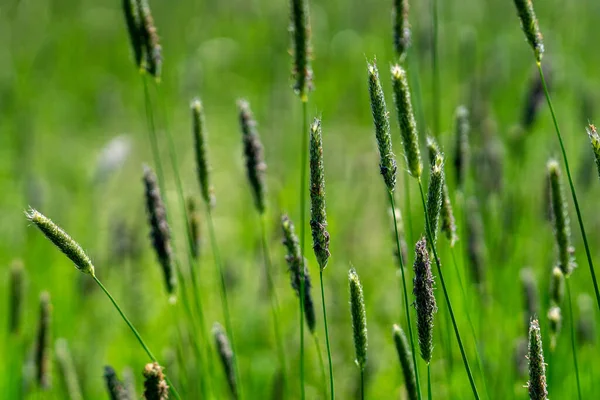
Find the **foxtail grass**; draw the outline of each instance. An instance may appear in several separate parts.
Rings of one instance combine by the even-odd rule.
[[[57,339],[55,343],[55,353],[63,378],[70,400],[82,400],[83,398],[76,368],[74,364],[68,344],[67,339]]]
[[[590,273],[594,287],[598,308],[600,311],[600,290],[598,284],[586,233],[571,173],[566,151],[554,108],[546,82],[542,66],[542,56],[544,52],[544,47],[541,33],[531,0],[514,0],[523,31],[530,46],[532,47],[547,103],[550,110],[556,134],[560,147],[575,208],[581,233],[583,240]]]
[[[389,201],[394,221],[396,249],[399,256],[405,312],[412,352],[413,364],[415,373],[418,398],[421,398],[421,393],[418,368],[415,352],[415,346],[410,315],[404,264],[402,256],[394,194],[397,168],[395,158],[392,152],[392,147],[389,117],[382,87],[379,78],[378,70],[375,62],[367,64],[369,94],[376,138],[380,157],[380,171],[387,189]],[[417,175],[421,174],[420,157],[417,144],[409,142],[417,136],[402,133],[403,145],[416,149],[416,153],[406,154],[407,165],[412,164],[409,168],[409,173]],[[415,126],[414,115],[411,120],[409,115],[398,117],[402,127]],[[397,104],[401,104],[403,111],[410,106],[410,97],[401,96],[396,98]],[[401,67],[397,66],[399,72]],[[394,68],[391,73],[394,75]]]
[[[392,11],[393,29],[393,40],[396,56],[399,62],[402,63],[406,57],[411,44],[411,32],[409,18],[409,0],[394,0]]]
[[[115,370],[110,366],[104,366],[104,378],[108,396],[110,400],[122,400],[129,399],[129,395],[124,385],[119,379]]]
[[[144,381],[144,388],[143,397],[147,400],[167,400],[169,387],[166,381],[161,366],[156,362],[146,364],[143,371]]]
[[[548,398],[548,394],[546,380],[546,366],[544,359],[541,332],[538,321],[534,319],[530,322],[529,335],[528,356],[529,364],[529,379],[527,386],[529,393],[530,400],[545,400]]]
[[[36,381],[42,390],[49,390],[52,385],[52,374],[51,367],[52,363],[50,341],[51,343],[52,321],[52,306],[49,292],[42,292],[40,296],[40,311],[35,350]]]
[[[366,314],[363,291],[361,283],[355,269],[351,268],[348,275],[349,279],[350,307],[353,331],[353,335],[356,357],[355,362],[360,370],[361,384],[361,399],[365,399],[364,375],[364,371],[367,361],[367,348],[368,344],[367,325]]]
[[[26,214],[27,219],[32,223],[60,250],[73,262],[77,269],[84,273],[89,274],[106,295],[122,318],[130,329],[148,356],[152,361],[157,362],[156,358],[150,350],[140,335],[137,330],[126,316],[114,298],[97,277],[94,271],[94,267],[90,259],[77,242],[73,239],[63,230],[51,220],[36,210],[31,208]],[[179,394],[167,377],[164,377],[171,388],[171,392],[176,399],[180,399]]]
[[[235,356],[226,333],[222,326],[218,323],[214,323],[212,331],[217,349],[232,396],[236,399],[240,399],[235,363]]]
[[[401,329],[399,325],[393,325],[393,336],[396,349],[402,369],[408,400],[418,400],[419,398],[417,390],[414,366],[412,359],[412,353],[403,330]]]

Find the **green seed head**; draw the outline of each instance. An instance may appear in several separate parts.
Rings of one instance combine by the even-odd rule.
[[[148,73],[153,76],[156,80],[160,80],[162,65],[162,50],[153,17],[147,0],[136,0],[138,8],[140,12],[141,20],[140,28],[141,38],[145,55],[145,68]]]
[[[110,400],[130,400],[127,392],[123,384],[119,379],[114,369],[110,366],[104,366],[104,376],[107,390]]]
[[[189,230],[191,238],[191,245],[192,255],[196,260],[199,258],[200,252],[201,232],[200,234],[201,224],[201,220],[199,211],[197,203],[194,197],[189,197],[187,200],[187,210],[189,221]]]
[[[595,158],[599,176],[600,176],[600,136],[597,132],[596,127],[592,124],[590,124],[587,129],[587,131]]]
[[[427,198],[427,220],[429,224],[430,234],[431,232],[434,246],[437,239],[437,234],[439,223],[443,192],[444,180],[444,175],[443,171],[444,159],[442,154],[438,152],[435,156],[435,159],[432,161],[429,182]]]
[[[558,162],[554,160],[550,160],[547,165],[549,179],[551,192],[551,201],[553,216],[555,238],[558,251],[559,266],[566,277],[572,272],[576,265],[573,255],[574,250],[571,245],[570,228],[570,224],[567,209],[567,203],[563,192],[559,166]]]
[[[551,304],[556,306],[560,306],[564,297],[565,285],[565,277],[560,268],[557,266],[552,269],[552,272],[550,282],[550,298]]]
[[[313,74],[310,63],[311,57],[310,32],[311,34],[308,2],[307,0],[291,0],[291,18],[290,31],[292,39],[292,50],[291,52],[293,57],[292,76],[294,83],[293,87],[295,92],[304,100],[306,99],[310,90],[312,90],[312,82]]]
[[[149,400],[168,400],[168,395],[169,387],[166,382],[161,366],[156,362],[146,364],[143,371],[144,381],[144,399]]]
[[[142,60],[143,52],[142,35],[140,29],[140,20],[141,22],[140,10],[136,0],[122,0],[122,6],[129,37],[133,51],[135,63],[138,68],[142,68]]]
[[[244,148],[244,154],[248,179],[253,193],[256,207],[260,214],[263,214],[266,208],[265,198],[266,188],[265,178],[266,164],[264,160],[264,152],[256,126],[256,122],[254,118],[248,102],[244,100],[238,101],[239,117]]]
[[[397,169],[395,157],[392,150],[392,145],[389,120],[389,116],[386,105],[385,98],[379,78],[377,67],[375,62],[367,64],[370,98],[372,114],[375,128],[376,139],[380,157],[380,171],[382,176],[389,191],[394,191],[396,180],[396,171]]]
[[[470,159],[469,132],[470,132],[469,113],[466,107],[460,105],[455,112],[455,138],[456,140],[454,161],[456,176],[457,187],[461,190],[464,190],[465,182],[467,178]]]
[[[291,279],[291,285],[299,298],[301,297],[301,283],[304,282],[304,299],[303,301],[305,318],[310,331],[314,333],[316,322],[314,307],[311,292],[311,281],[306,264],[306,260],[302,258],[299,241],[295,233],[294,225],[287,215],[283,215],[282,219],[283,243],[286,250],[286,259]]]
[[[417,179],[421,178],[422,170],[422,165],[418,142],[418,134],[417,127],[412,105],[406,71],[399,65],[394,65],[391,70],[393,87],[393,92],[397,115],[407,167],[410,174]]]
[[[541,333],[538,321],[534,319],[530,322],[529,335],[528,357],[529,363],[529,381],[527,385],[529,392],[530,399],[535,400],[546,400],[548,395],[546,382],[545,369],[546,365],[544,361]]]
[[[353,334],[356,356],[355,362],[361,370],[364,370],[367,360],[367,349],[368,343],[366,314],[362,286],[355,270],[352,268],[349,272],[350,304],[350,308],[352,321]]]
[[[57,225],[48,218],[36,210],[32,208],[26,213],[27,219],[34,223],[51,242],[71,260],[80,271],[94,276],[94,267],[90,259],[78,243],[74,240],[64,231]]]
[[[437,306],[433,290],[434,286],[434,280],[431,270],[431,266],[425,237],[417,242],[415,249],[416,256],[415,257],[414,270],[415,276],[413,280],[414,287],[413,292],[415,299],[414,305],[417,313],[417,326],[419,343],[421,356],[425,362],[429,364],[432,358],[433,342],[433,327],[434,315],[437,311]]]
[[[199,98],[192,101],[191,106],[193,126],[193,134],[195,143],[195,147],[197,174],[202,197],[206,204],[211,207],[214,205],[214,201],[213,190],[210,183],[210,168],[207,154],[208,150],[207,137],[207,133],[204,120],[204,108]]]
[[[50,368],[52,363],[50,351],[51,335],[51,322],[52,306],[50,300],[50,296],[48,292],[42,292],[40,296],[40,315],[35,350],[36,379],[39,385],[42,390],[47,390],[51,388],[52,382],[52,377]]]
[[[521,26],[525,34],[527,40],[534,51],[537,63],[541,62],[544,51],[543,38],[540,32],[537,19],[533,7],[532,0],[514,0],[518,15],[521,22]]]
[[[9,290],[10,288],[9,327],[9,331],[13,334],[19,334],[23,311],[24,289],[24,268],[22,262],[18,260],[16,260],[11,264]]]
[[[529,327],[529,323],[538,313],[539,309],[539,305],[537,281],[531,268],[525,268],[521,270],[520,275],[522,285],[524,305],[524,314],[526,331]]]
[[[330,237],[327,231],[327,223],[325,199],[325,184],[323,154],[323,145],[321,125],[320,119],[316,118],[310,128],[310,187],[311,209],[311,218],[310,223],[313,240],[313,249],[321,270],[325,268],[330,257],[329,246]]]
[[[441,223],[441,230],[450,242],[450,246],[453,247],[457,239],[456,229],[457,230],[448,188],[444,179],[442,190],[442,201],[440,213]],[[428,137],[427,144],[431,166],[435,162],[438,155],[443,156],[436,141],[433,137]]]
[[[412,355],[407,339],[403,330],[397,325],[393,325],[393,336],[400,363],[401,364],[407,393],[409,400],[417,400],[418,398],[417,393],[416,380]]]
[[[144,173],[143,178],[145,189],[146,210],[150,227],[150,236],[153,247],[163,271],[166,287],[169,294],[173,295],[175,291],[177,283],[173,268],[173,258],[171,244],[170,231],[166,214],[166,210],[160,192],[155,174],[149,166],[144,166]]]
[[[548,319],[551,341],[551,345],[550,347],[553,352],[556,347],[557,338],[559,334],[562,327],[562,315],[561,310],[559,306],[551,306],[548,312]]]
[[[236,400],[238,397],[238,390],[234,362],[234,354],[226,333],[222,326],[218,323],[214,323],[212,330],[216,346],[227,380],[232,395]]]
[[[396,55],[401,63],[406,58],[407,52],[411,44],[411,33],[409,19],[409,4],[408,0],[394,0],[392,13],[393,25],[393,36]]]

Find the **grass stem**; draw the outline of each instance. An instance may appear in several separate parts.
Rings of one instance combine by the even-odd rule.
[[[409,306],[405,274],[404,263],[402,259],[402,255],[399,238],[398,227],[394,197],[392,192],[388,190],[390,205],[392,208],[392,213],[394,220],[394,224],[396,240],[396,244],[399,260],[400,258],[400,266],[404,298],[404,304],[410,341],[411,345],[412,355],[415,372],[416,383],[418,398],[422,398],[418,368],[416,356],[416,350],[413,335]]]
[[[365,398],[365,387],[364,372],[364,368],[361,368],[360,371],[361,390],[361,400],[364,400]]]
[[[480,398],[476,386],[468,361],[460,335],[451,304],[448,292],[445,283],[439,259],[437,255],[436,247],[431,229],[427,212],[426,203],[421,178],[418,182],[426,224],[427,236],[434,256],[439,278],[443,291],[448,309],[449,310],[455,333],[460,350],[464,365],[475,399],[479,400]]]
[[[574,186],[566,153],[562,137],[553,106],[547,86],[541,64],[541,62],[537,62],[537,65],[545,95],[552,117],[555,129],[560,146],[569,183],[570,189],[575,207],[579,225],[583,239],[585,250],[595,292],[598,308],[600,311],[600,291],[598,285],[591,255],[578,201]]]
[[[432,400],[432,394],[431,375],[431,363],[428,363],[427,366],[427,372],[428,390],[428,400]]]
[[[327,381],[325,369],[324,362],[322,355],[321,348],[318,338],[318,336],[315,332],[313,335],[316,351],[318,356],[320,367],[322,379],[323,400],[327,398]]]
[[[332,400],[335,398],[334,383],[333,369],[329,337],[325,300],[323,278],[323,269],[320,269],[320,283],[322,303],[323,316],[324,322],[326,343],[327,351],[329,366],[330,390],[330,397]]]
[[[432,14],[432,90],[432,99],[433,125],[433,133],[435,137],[439,137],[440,133],[440,111],[441,107],[440,90],[440,75],[438,57],[438,32],[439,28],[438,5],[438,0],[431,0]]]
[[[577,354],[575,333],[573,313],[572,300],[570,284],[570,277],[566,277],[566,287],[568,302],[570,321],[570,327],[571,343],[573,359],[574,366],[575,370],[577,387],[578,399],[581,400],[582,398],[580,382],[578,363],[577,358]]]

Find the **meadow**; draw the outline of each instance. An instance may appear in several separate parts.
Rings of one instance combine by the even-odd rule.
[[[307,6],[313,90],[297,89],[298,29],[294,29],[294,1],[148,1],[161,46],[162,69],[151,72],[152,56],[137,64],[121,1],[1,0],[0,5],[0,350],[0,387],[6,399],[141,399],[151,359],[95,279],[103,284],[165,372],[173,399],[321,399],[334,398],[407,399],[506,399],[547,398],[528,391],[529,367],[538,319],[549,399],[594,398],[600,389],[598,320],[600,313],[589,264],[600,265],[599,166],[600,141],[590,145],[600,97],[595,15],[600,15],[599,1],[536,1],[534,5],[545,50],[540,60],[555,113],[551,113],[536,62],[534,25],[522,24],[514,0],[416,1],[309,0]],[[409,3],[410,45],[400,59],[394,43],[393,3]],[[67,257],[38,229],[50,226],[42,214],[62,228],[81,246],[93,264],[72,247]],[[398,122],[398,103],[403,104],[397,62],[405,72],[415,121]],[[394,324],[415,341],[404,363],[399,359]],[[314,316],[300,314],[311,306],[297,296],[308,287],[301,272],[303,256],[310,276]],[[407,143],[416,125],[422,175],[418,179]],[[396,157],[395,186],[384,161],[379,157],[391,149]],[[419,393],[413,392],[404,372],[417,364]],[[447,200],[453,207],[456,241],[447,235]],[[108,394],[106,375],[123,382],[118,398]],[[428,367],[417,339],[430,334]],[[564,157],[568,160],[578,204],[574,203]],[[434,329],[423,334],[420,323],[431,317]],[[438,312],[423,316],[422,310],[431,309],[431,288]],[[439,154],[428,145],[428,135],[438,141]],[[554,120],[560,128],[565,153],[561,152]],[[324,326],[322,292],[327,311],[327,333]],[[432,227],[442,206],[439,232]]]

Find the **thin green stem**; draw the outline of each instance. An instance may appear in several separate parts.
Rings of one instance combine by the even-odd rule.
[[[364,368],[361,368],[360,371],[361,389],[361,400],[364,400],[365,398],[365,387],[364,372]]]
[[[438,26],[439,22],[438,13],[438,4],[437,0],[431,0],[432,4],[432,65],[432,106],[434,126],[433,128],[434,132],[434,136],[438,137],[440,125],[440,110],[441,106],[440,91],[440,75],[438,59]]]
[[[444,294],[446,302],[451,318],[463,361],[475,399],[479,400],[480,399],[472,373],[466,355],[452,308],[448,292],[445,283],[439,259],[437,255],[436,246],[433,240],[433,234],[432,234],[427,211],[426,203],[421,179],[418,180],[424,215],[425,216],[427,236],[434,256],[439,278]]]
[[[388,191],[390,205],[392,208],[392,212],[394,220],[394,224],[396,240],[396,245],[399,258],[403,289],[404,299],[404,304],[410,341],[411,345],[412,355],[415,372],[418,399],[422,399],[418,366],[416,355],[416,351],[411,322],[406,282],[404,265],[401,252],[399,235],[397,225],[395,201],[394,200],[393,192]]]
[[[476,348],[476,359],[480,374],[481,374],[484,391],[486,398],[490,398],[487,388],[485,375],[483,367],[483,363],[480,356],[480,350],[474,326],[471,319],[468,305],[466,301],[463,302],[464,308],[464,312],[467,317],[468,322],[473,338]],[[458,267],[455,254],[454,247],[451,247],[451,254],[454,266],[458,280],[461,291],[462,298],[466,300],[467,296]]]
[[[305,218],[306,207],[305,203],[306,199],[306,180],[308,141],[308,99],[304,96],[301,100],[302,104],[302,123],[301,144],[300,175],[301,173],[300,182],[300,228],[301,235],[300,239],[302,260],[304,260],[305,242],[305,228],[306,216]],[[300,333],[300,373],[301,399],[305,400],[304,375],[304,317],[304,292],[305,290],[304,279],[300,279],[300,302],[301,310]]]
[[[320,269],[320,281],[322,304],[323,313],[325,332],[327,352],[329,365],[330,390],[330,397],[332,400],[335,398],[334,383],[333,369],[329,338],[326,308],[324,289],[323,278],[323,269]]]
[[[541,64],[541,62],[537,62],[537,64],[546,99],[552,116],[555,129],[560,146],[563,158],[571,192],[577,215],[579,225],[583,239],[588,263],[594,287],[598,307],[600,311],[600,292],[596,277],[592,259],[585,230],[579,205],[575,190],[565,149],[562,137],[553,106],[547,86]]]
[[[583,399],[582,398],[580,382],[578,363],[577,358],[577,354],[575,334],[573,313],[571,292],[570,285],[570,277],[566,277],[566,286],[567,292],[570,322],[571,345],[576,378],[578,397],[579,400]]]
[[[428,400],[432,400],[432,394],[431,375],[431,363],[428,363],[427,366],[427,371],[428,389]]]
[[[315,344],[316,349],[318,356],[320,367],[322,379],[323,399],[327,398],[327,388],[326,375],[324,363],[323,359],[320,345],[317,334],[313,332],[313,336]]]
[[[92,277],[98,285],[111,301],[113,305],[116,309],[135,336],[138,341],[148,356],[151,360],[158,363],[158,361],[146,344],[136,329],[130,321],[126,316],[116,301],[110,293],[95,275],[92,275]],[[180,400],[179,394],[167,376],[165,374],[165,380],[166,380],[175,399]]]
[[[264,214],[260,214],[261,236],[263,251],[265,270],[271,306],[271,311],[273,322],[279,360],[283,379],[284,393],[287,393],[287,369],[284,348],[279,326],[279,303],[275,286],[273,282],[272,273],[273,269],[267,240],[266,227],[266,218]]]
[[[239,398],[242,398],[242,392],[241,377],[239,372],[237,347],[236,348],[230,315],[228,301],[227,291],[223,266],[221,260],[216,238],[211,207],[208,203],[206,206],[206,212],[208,221],[209,235],[214,259],[216,267],[217,267],[220,281],[220,296],[225,322],[227,334],[233,350],[233,360],[235,373],[237,378]]]

